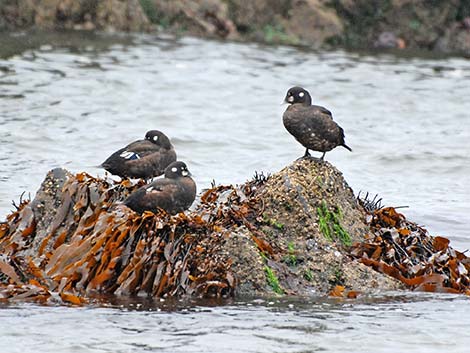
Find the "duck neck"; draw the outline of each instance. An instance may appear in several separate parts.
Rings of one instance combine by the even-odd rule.
[[[311,98],[311,97],[308,93],[305,97],[305,98],[304,102],[300,103],[304,106],[311,106],[312,103]]]
[[[159,143],[161,147],[168,150],[172,148],[172,146],[170,140],[165,136],[161,136],[159,140]]]

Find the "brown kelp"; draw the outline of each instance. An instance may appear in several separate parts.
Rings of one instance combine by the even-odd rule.
[[[392,207],[382,207],[376,208],[367,208],[370,221],[371,235],[362,242],[355,243],[351,249],[351,255],[359,259],[362,263],[399,280],[411,289],[420,291],[470,294],[470,260],[465,254],[450,247],[448,239],[440,236],[433,237],[422,227],[406,219],[404,215],[398,212]]]
[[[465,255],[451,248],[446,238],[430,236],[426,230],[409,221],[392,207],[383,208],[378,200],[357,200],[339,171],[329,163],[303,159],[268,177],[260,173],[243,185],[214,185],[201,193],[196,206],[191,210],[172,216],[164,212],[137,214],[122,204],[123,200],[144,182],[118,182],[96,178],[85,173],[73,175],[61,169],[50,171],[33,201],[23,200],[0,226],[0,300],[35,300],[39,302],[59,301],[79,305],[99,296],[113,295],[181,298],[185,296],[218,297],[232,296],[236,293],[254,295],[260,294],[309,295],[313,293],[353,298],[373,290],[400,289],[405,285],[412,289],[456,293],[469,293],[469,260]]]
[[[38,229],[35,214],[41,211],[41,203],[34,205],[28,201],[22,202],[0,227],[0,270],[4,286],[0,291],[1,298],[27,298],[43,301],[49,297],[51,292],[58,292],[62,300],[76,304],[83,302],[89,293],[102,293],[131,295],[142,294],[158,297],[192,295],[227,297],[235,288],[235,277],[230,270],[230,255],[220,251],[220,247],[233,225],[243,224],[243,219],[256,216],[254,208],[250,207],[251,197],[250,182],[241,188],[226,186],[214,187],[203,194],[197,211],[171,216],[163,211],[154,214],[149,212],[139,215],[119,203],[138,186],[127,181],[110,183],[81,172],[75,176],[69,176],[62,189],[59,205],[54,213],[53,219],[45,229]]]

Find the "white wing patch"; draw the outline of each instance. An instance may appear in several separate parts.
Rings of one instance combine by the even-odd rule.
[[[128,160],[133,160],[140,159],[140,157],[137,153],[129,151],[124,151],[120,154],[120,158],[121,157]]]

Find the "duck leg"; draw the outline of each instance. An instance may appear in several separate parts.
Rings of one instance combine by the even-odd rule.
[[[301,158],[300,156],[297,160],[309,159],[313,157],[310,154],[308,149],[306,149],[305,153]]]

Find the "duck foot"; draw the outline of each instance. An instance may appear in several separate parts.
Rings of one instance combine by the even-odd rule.
[[[297,158],[296,161],[307,160],[318,162],[323,162],[323,159],[309,155],[307,156],[304,155],[304,156]]]
[[[321,157],[315,157],[310,154],[308,149],[307,148],[305,154],[301,157],[298,158],[297,161],[306,159],[309,160],[317,162],[324,162],[324,157],[326,153],[325,151]]]

